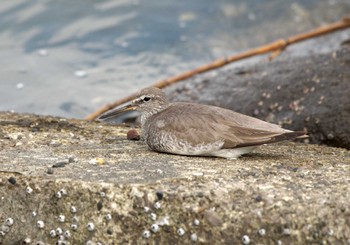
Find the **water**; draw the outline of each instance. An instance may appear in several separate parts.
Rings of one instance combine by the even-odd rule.
[[[82,118],[101,106],[160,80],[209,62],[217,58],[231,55],[239,51],[316,27],[321,24],[337,20],[350,9],[349,0],[326,0],[285,1],[275,0],[257,1],[235,0],[194,0],[190,1],[156,0],[116,0],[112,1],[72,0],[1,0],[0,5],[0,110],[8,110]]]

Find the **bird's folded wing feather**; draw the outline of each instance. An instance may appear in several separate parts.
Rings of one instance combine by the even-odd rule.
[[[206,106],[204,111],[201,107],[195,108],[192,103],[190,109],[183,108],[180,113],[176,113],[173,108],[169,108],[154,118],[154,122],[161,119],[164,124],[164,128],[158,130],[171,134],[179,140],[189,143],[193,146],[203,144],[208,144],[220,141],[224,142],[223,148],[231,148],[245,146],[256,145],[274,142],[274,138],[289,131],[283,129],[276,125],[270,124],[260,120],[227,110],[222,110],[218,113],[215,107]],[[229,115],[222,115],[226,111]],[[234,118],[232,119],[233,114],[230,113],[234,113]]]

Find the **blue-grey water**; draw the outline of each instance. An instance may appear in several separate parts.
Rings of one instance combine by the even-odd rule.
[[[160,80],[209,62],[214,59],[232,54],[279,38],[298,33],[341,18],[339,14],[350,8],[350,0],[317,0],[291,1],[269,0],[262,1],[230,0],[194,0],[190,1],[158,0],[115,0],[111,1],[91,0],[0,0],[0,110],[8,110],[82,118],[101,106]]]

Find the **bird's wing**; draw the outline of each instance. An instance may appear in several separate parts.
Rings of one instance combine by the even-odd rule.
[[[149,127],[158,127],[156,130],[170,134],[177,139],[191,144],[192,145],[209,144],[221,141],[225,142],[222,148],[232,148],[270,143],[285,139],[280,135],[290,134],[292,131],[285,130],[277,125],[272,124],[228,110],[215,107],[196,104],[176,103],[180,106],[171,106],[162,112],[152,116],[153,124]],[[159,128],[156,122],[161,120],[163,127]]]

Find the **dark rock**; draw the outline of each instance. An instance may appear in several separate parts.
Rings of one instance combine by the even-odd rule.
[[[102,201],[99,201],[97,204],[97,210],[99,211],[103,208],[103,204]]]
[[[157,191],[156,194],[159,201],[162,200],[164,195],[162,191]]]
[[[197,197],[201,198],[204,197],[204,193],[202,192],[198,192],[197,195]]]
[[[261,202],[262,200],[262,196],[260,195],[256,195],[255,198],[256,203],[257,202]]]
[[[72,163],[75,162],[75,158],[73,157],[69,157],[68,159],[68,163]]]
[[[60,168],[65,167],[68,163],[63,161],[62,162],[58,162],[52,165],[52,168]]]
[[[113,233],[113,229],[112,228],[108,228],[107,230],[107,234],[110,235],[114,234]]]
[[[15,185],[16,183],[16,178],[12,177],[11,176],[8,180],[11,184]]]
[[[128,131],[127,134],[127,139],[130,140],[140,140],[140,134],[134,129],[132,129]]]
[[[283,60],[283,54],[274,61],[244,68],[238,68],[217,71],[217,75],[204,74],[174,85],[166,89],[171,101],[187,101],[215,105],[230,109],[247,115],[254,116],[269,122],[277,123],[288,129],[295,130],[308,129],[311,143],[322,143],[332,146],[343,147],[350,149],[350,95],[350,49],[345,47],[333,53],[294,58]]]
[[[53,174],[54,172],[53,168],[48,168],[47,170],[47,174]]]
[[[39,132],[40,130],[40,128],[36,127],[34,127],[30,130],[33,132]]]

